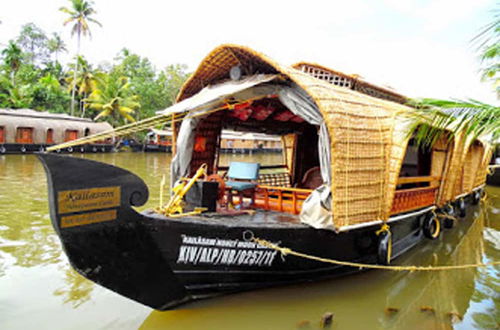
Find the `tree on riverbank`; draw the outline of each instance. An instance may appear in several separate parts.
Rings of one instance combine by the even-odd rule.
[[[136,110],[142,107],[138,101],[138,96],[133,94],[130,88],[130,84],[127,77],[118,77],[102,73],[96,80],[96,87],[86,100],[90,109],[95,110],[99,112],[95,118],[95,120],[102,118],[106,118],[113,126],[117,126],[126,122],[134,122],[135,120],[133,116]]]
[[[80,54],[80,48],[81,36],[91,36],[89,22],[102,26],[100,22],[99,22],[90,16],[97,13],[92,7],[93,3],[83,0],[69,0],[71,3],[71,8],[65,7],[61,7],[59,10],[69,15],[63,24],[73,23],[71,31],[71,35],[77,35],[77,50],[75,58],[74,80],[76,81],[76,77],[78,70],[78,58]],[[75,95],[76,90],[74,87],[71,92],[71,109],[70,114],[74,115]]]
[[[48,38],[44,31],[32,23],[24,25],[31,28],[21,30],[26,47],[26,51],[33,52],[29,56],[17,42],[21,37],[11,40],[0,52],[0,108],[24,108],[61,113],[70,113],[70,95],[74,91],[75,102],[80,106],[74,108],[74,114],[93,119],[99,112],[84,105],[96,86],[95,78],[101,74],[108,74],[115,78],[126,77],[128,82],[128,92],[141,107],[135,107],[133,113],[127,114],[136,119],[141,119],[154,115],[156,111],[164,109],[175,102],[175,97],[180,88],[189,75],[186,66],[178,64],[169,65],[162,70],[156,69],[148,58],[135,54],[128,50],[124,49],[108,65],[98,65],[90,63],[83,56],[78,57],[78,72],[76,72],[76,62],[68,67],[64,66],[58,61],[57,54],[65,50],[64,43],[57,34],[52,34],[53,38]],[[97,119],[109,121],[116,125],[124,121],[120,115],[115,118],[111,116],[102,116]],[[38,40],[47,40],[41,43],[30,42],[32,37]],[[105,90],[102,82],[99,89]],[[26,31],[36,31],[35,35]],[[106,77],[103,82],[109,81]]]

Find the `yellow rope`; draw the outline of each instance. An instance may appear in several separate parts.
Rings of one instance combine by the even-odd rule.
[[[446,219],[450,219],[452,220],[457,221],[459,220],[455,217],[447,214],[441,213],[435,213],[433,210],[433,213],[439,218]]]
[[[268,241],[255,237],[251,240],[262,246],[273,249],[279,252],[284,256],[291,255],[307,259],[326,263],[359,268],[386,270],[397,271],[408,271],[412,272],[417,271],[439,271],[464,269],[493,266],[494,265],[500,265],[500,261],[495,261],[487,263],[466,264],[462,265],[436,266],[389,266],[373,264],[367,264],[352,262],[335,260],[331,259],[314,256],[294,251],[288,248],[278,246]]]
[[[379,230],[374,233],[378,236],[383,232],[390,232],[390,227],[387,223],[383,223],[383,224]]]
[[[500,164],[498,165],[488,165],[487,170],[487,175],[493,175],[494,172],[492,171],[495,169],[500,168]]]

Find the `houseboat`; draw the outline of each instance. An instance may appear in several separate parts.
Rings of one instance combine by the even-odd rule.
[[[220,153],[252,154],[257,153],[277,153],[282,152],[282,143],[281,138],[277,136],[259,133],[241,132],[230,130],[224,130],[221,132]]]
[[[327,260],[387,265],[420,243],[437,239],[453,227],[480,200],[491,153],[491,144],[485,138],[472,139],[444,131],[432,146],[418,147],[413,135],[423,116],[413,116],[414,110],[404,105],[404,97],[351,76],[313,64],[301,63],[290,68],[246,47],[224,44],[211,52],[181,89],[176,104],[158,114],[158,118],[172,118],[173,157],[170,174],[173,193],[168,203],[153,210],[139,212],[135,209],[147,202],[149,194],[148,187],[138,176],[121,168],[90,160],[45,153],[38,154],[48,176],[49,202],[52,223],[72,266],[83,276],[126,297],[159,310],[169,309],[190,301],[239,291],[322,279],[361,271],[364,267],[327,263],[277,251],[278,247]],[[281,136],[284,142],[282,163],[264,166],[258,163],[233,162],[227,168],[219,165],[221,133],[224,129]]]
[[[220,152],[223,153],[248,154],[258,153],[281,152],[282,148],[281,138],[278,136],[273,136],[265,134],[244,132],[240,132],[229,130],[222,130],[220,137]],[[130,145],[134,151],[159,152],[171,152],[172,142],[172,130],[166,130],[152,129],[147,133],[144,145],[137,145],[139,144]]]
[[[26,109],[0,109],[0,154],[19,153],[28,153],[44,151],[47,147],[66,142],[105,131],[109,131],[113,129],[111,125],[105,122],[94,122],[89,119],[80,118],[62,114],[56,114]],[[71,147],[58,150],[65,152],[110,152],[113,148],[112,138],[102,141],[97,141],[93,144],[81,145],[75,148]]]

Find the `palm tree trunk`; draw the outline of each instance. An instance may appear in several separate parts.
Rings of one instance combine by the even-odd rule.
[[[84,118],[86,109],[85,102],[86,101],[82,101],[86,99],[86,94],[84,91],[83,96],[83,100],[81,101],[82,107],[82,113],[81,118]]]
[[[72,89],[71,98],[71,116],[73,116],[74,112],[75,100],[76,80],[79,63],[78,59],[80,51],[80,38],[81,34],[79,29],[78,31],[77,36],[77,47],[76,62],[73,79],[73,83],[74,85]]]

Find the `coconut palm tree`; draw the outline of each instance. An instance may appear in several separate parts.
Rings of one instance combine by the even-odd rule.
[[[71,23],[73,24],[71,31],[72,36],[76,34],[77,36],[77,52],[75,61],[76,65],[74,72],[74,79],[76,82],[76,75],[78,71],[78,58],[80,51],[80,46],[81,36],[91,36],[91,34],[89,26],[89,22],[102,26],[100,22],[91,17],[93,15],[97,12],[92,8],[93,2],[82,0],[69,0],[71,4],[71,8],[65,7],[61,7],[60,11],[70,16],[65,20],[64,25]],[[71,98],[71,115],[73,115],[74,109],[74,105],[75,91],[73,88]]]
[[[80,97],[80,103],[81,117],[85,117],[85,111],[87,107],[85,105],[86,99],[96,88],[96,83],[97,79],[101,73],[92,69],[91,65],[81,56],[78,57],[78,66],[80,69],[76,74],[76,81],[74,71],[69,71],[66,80],[68,84],[68,89],[76,91]]]
[[[17,45],[14,41],[10,40],[6,48],[2,50],[2,55],[4,59],[5,64],[9,67],[10,71],[12,85],[16,85],[14,80],[15,74],[19,69],[22,63],[23,58],[23,54],[21,49]]]
[[[49,50],[52,54],[55,54],[55,60],[57,63],[58,59],[58,54],[61,52],[67,52],[67,49],[65,44],[60,35],[54,32],[52,38],[48,40],[47,45],[47,46]]]
[[[111,117],[112,121],[117,124],[122,120],[130,122],[135,122],[133,115],[136,110],[140,108],[137,95],[133,95],[130,89],[130,85],[127,77],[120,77],[116,79],[106,74],[101,74],[96,81],[96,88],[89,96],[86,100],[87,106],[91,109],[99,111],[98,115],[93,119],[96,120],[100,118]]]

